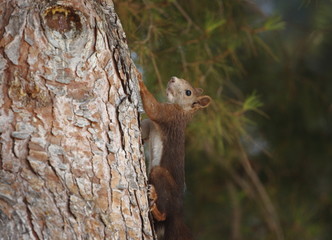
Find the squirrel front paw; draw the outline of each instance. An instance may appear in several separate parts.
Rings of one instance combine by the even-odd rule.
[[[140,73],[137,69],[136,71],[136,75],[139,82],[143,82],[142,77],[142,73]]]

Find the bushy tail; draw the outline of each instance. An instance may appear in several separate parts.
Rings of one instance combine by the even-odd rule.
[[[165,221],[165,225],[164,240],[193,240],[192,234],[191,233],[189,229],[184,222],[182,217],[179,217],[175,216],[171,218],[170,218]]]

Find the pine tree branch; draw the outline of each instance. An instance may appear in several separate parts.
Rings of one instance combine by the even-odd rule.
[[[249,178],[252,182],[256,189],[257,193],[258,193],[267,214],[266,219],[268,225],[271,230],[274,231],[278,240],[283,240],[284,238],[283,232],[281,228],[279,218],[274,206],[266,190],[258,177],[256,173],[253,169],[251,165],[247,155],[242,145],[238,142],[237,144],[241,154],[241,162]]]

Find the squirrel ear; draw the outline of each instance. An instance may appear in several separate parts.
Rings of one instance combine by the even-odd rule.
[[[204,108],[208,107],[212,100],[209,96],[201,96],[196,99],[198,100],[193,103],[193,108]]]
[[[203,93],[204,90],[201,88],[195,88],[196,95],[199,96]]]

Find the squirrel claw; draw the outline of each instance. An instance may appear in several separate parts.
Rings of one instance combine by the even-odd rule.
[[[150,207],[155,204],[155,201],[156,203],[158,197],[154,186],[151,184],[149,184],[148,187],[148,197],[150,201]]]
[[[138,70],[136,71],[137,75],[136,75],[139,82],[143,82],[142,77],[142,75]]]
[[[149,184],[148,187],[148,196],[150,203],[150,210],[152,214],[157,221],[164,221],[166,218],[166,214],[161,212],[160,211],[157,206],[156,202],[158,198],[158,196],[156,192],[155,187],[151,184]]]

